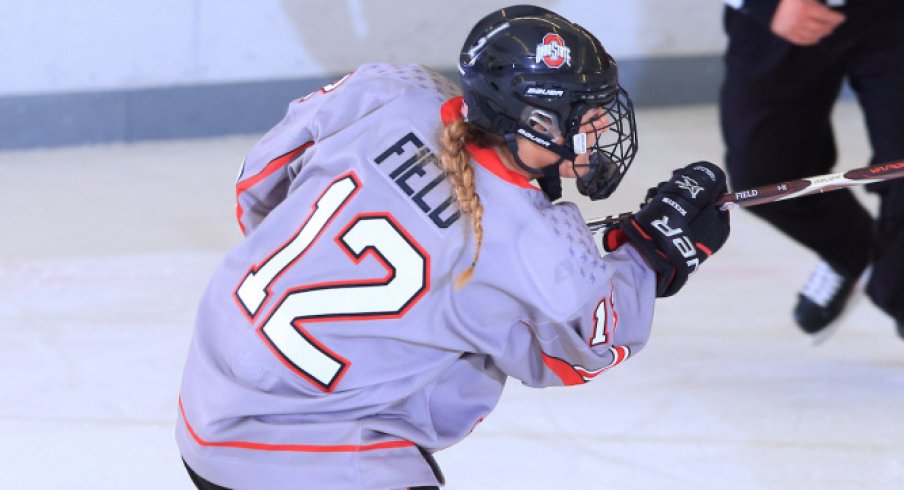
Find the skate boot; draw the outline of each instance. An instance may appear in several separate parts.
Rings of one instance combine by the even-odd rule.
[[[794,317],[799,326],[806,334],[810,335],[814,344],[820,343],[827,339],[834,331],[837,326],[836,320],[842,312],[852,292],[857,281],[857,277],[848,277],[836,271],[826,262],[820,262],[811,275],[798,296],[798,301],[794,311]]]

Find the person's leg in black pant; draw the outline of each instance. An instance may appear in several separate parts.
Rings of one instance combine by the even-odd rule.
[[[844,77],[844,64],[839,58],[839,45],[828,40],[814,47],[797,47],[770,33],[767,26],[728,8],[725,18],[729,44],[726,54],[726,77],[721,94],[720,113],[723,136],[726,146],[726,165],[732,188],[736,190],[831,172],[837,158],[830,116]],[[753,207],[749,209],[799,243],[817,253],[843,281],[828,291],[829,296],[816,318],[801,314],[801,309],[814,305],[803,295],[794,313],[799,323],[809,334],[821,330],[839,313],[851,288],[869,261],[873,223],[870,215],[848,189],[834,192]]]
[[[851,28],[858,30],[860,40],[854,48],[850,73],[851,84],[863,109],[873,153],[872,163],[878,164],[904,160],[904,60],[904,3],[873,4],[851,4],[847,13]],[[879,194],[881,202],[875,238],[874,269],[866,292],[877,305],[896,320],[900,334],[904,336],[904,245],[904,181],[896,180],[870,185],[870,190]]]
[[[183,461],[183,463],[192,481],[199,490],[231,490],[226,487],[220,486],[208,481],[199,475],[193,470]]]

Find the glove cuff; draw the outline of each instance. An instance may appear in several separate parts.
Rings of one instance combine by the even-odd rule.
[[[657,274],[656,297],[668,297],[680,290],[688,278],[687,272],[676,267],[667,255],[660,249],[660,245],[647,233],[635,218],[632,217],[622,222],[621,227],[622,232],[642,255],[651,269]]]
[[[629,237],[622,229],[617,226],[612,226],[606,229],[602,237],[602,245],[605,252],[612,252],[629,241]]]

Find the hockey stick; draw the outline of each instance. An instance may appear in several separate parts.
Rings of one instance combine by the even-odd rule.
[[[844,172],[811,177],[762,186],[751,189],[721,195],[715,202],[722,205],[722,209],[733,209],[739,207],[748,207],[770,202],[791,199],[812,194],[832,191],[838,189],[904,177],[904,161],[883,164],[858,168]],[[622,214],[589,220],[585,223],[592,232],[618,222],[632,215],[634,213],[620,213]]]

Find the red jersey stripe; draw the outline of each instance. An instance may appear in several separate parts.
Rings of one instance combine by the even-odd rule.
[[[543,363],[560,378],[564,385],[569,386],[585,383],[585,380],[581,375],[572,365],[560,359],[549,356],[542,352]]]
[[[365,445],[317,445],[295,444],[272,444],[242,441],[208,441],[199,436],[188,421],[180,397],[179,407],[182,418],[189,433],[198,445],[209,447],[226,447],[265,451],[312,452],[330,453],[335,452],[357,452],[408,447],[413,447],[414,443],[406,440],[390,441]]]
[[[236,185],[236,214],[239,225],[243,234],[245,234],[245,228],[241,220],[244,211],[239,201],[240,195],[244,192],[289,163],[306,150],[310,146],[314,144],[312,140],[280,156],[268,163],[262,171],[257,174],[239,182]]]

